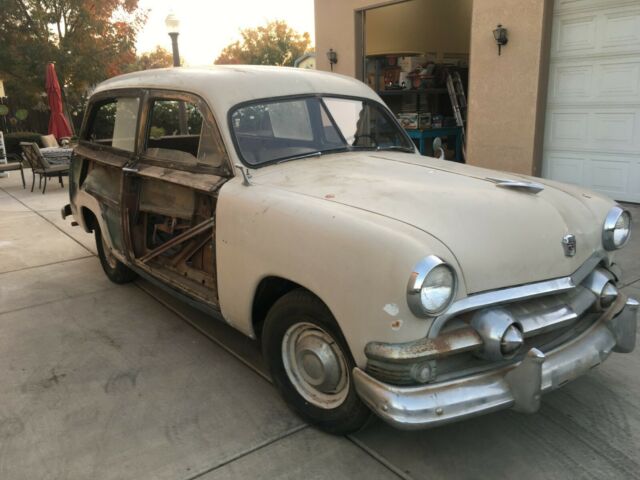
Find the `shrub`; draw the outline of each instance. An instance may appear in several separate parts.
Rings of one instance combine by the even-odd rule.
[[[4,135],[5,145],[7,156],[13,156],[17,155],[20,156],[22,152],[20,146],[20,142],[33,142],[37,143],[42,148],[41,138],[41,134],[34,132],[17,132],[15,133],[7,133]]]

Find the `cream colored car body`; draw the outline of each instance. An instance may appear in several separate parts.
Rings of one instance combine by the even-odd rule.
[[[255,288],[263,277],[273,275],[287,278],[311,290],[327,304],[338,321],[359,365],[365,364],[364,347],[368,341],[405,342],[426,336],[431,320],[415,317],[407,307],[406,290],[410,273],[420,259],[432,253],[453,265],[460,281],[455,299],[479,292],[571,275],[595,252],[605,253],[601,246],[602,222],[613,202],[598,195],[566,187],[549,185],[538,195],[500,188],[485,178],[522,179],[516,176],[420,156],[394,152],[358,153],[354,152],[296,161],[255,170],[250,188],[235,180],[222,187],[218,215],[218,239],[220,294],[223,315],[231,324],[251,335],[250,313]],[[575,257],[565,257],[561,238],[570,232],[576,236],[578,248]]]
[[[437,255],[451,264],[458,275],[457,299],[482,291],[571,275],[594,251],[602,251],[600,238],[603,219],[614,202],[592,192],[543,180],[549,187],[537,195],[499,188],[486,178],[518,179],[522,177],[412,154],[391,152],[340,153],[251,170],[253,186],[245,186],[236,166],[240,162],[226,118],[231,107],[248,100],[300,94],[331,94],[355,96],[383,102],[370,88],[352,78],[306,70],[262,67],[231,67],[151,70],[117,77],[100,84],[93,94],[135,88],[173,89],[197,94],[207,102],[219,128],[236,175],[220,188],[216,217],[217,272],[220,308],[225,321],[246,334],[254,337],[251,313],[257,286],[264,278],[275,276],[288,279],[312,291],[327,304],[342,329],[358,366],[365,367],[364,347],[369,341],[405,342],[426,336],[432,320],[414,317],[406,303],[407,280],[417,262],[427,255]],[[561,238],[569,232],[577,236],[578,252],[575,257],[564,257]],[[76,207],[84,203],[97,214],[98,201],[82,191]],[[109,230],[101,215],[96,215],[105,232]]]
[[[276,277],[296,283],[318,296],[330,309],[345,337],[357,366],[364,370],[367,365],[366,346],[371,342],[398,344],[426,338],[435,319],[416,317],[407,304],[407,284],[416,264],[429,254],[439,257],[454,269],[458,279],[454,302],[478,293],[568,277],[595,256],[605,268],[612,265],[613,255],[602,248],[603,221],[615,202],[598,194],[567,185],[425,157],[415,153],[375,151],[337,153],[249,169],[250,181],[244,181],[237,166],[241,162],[229,128],[228,113],[236,104],[250,100],[291,95],[345,95],[370,99],[382,104],[382,100],[361,82],[339,75],[280,68],[228,67],[196,70],[169,69],[122,76],[99,85],[96,94],[133,88],[170,89],[196,94],[206,101],[218,126],[235,176],[219,187],[215,217],[215,247],[219,312],[224,320],[247,335],[254,337],[253,309],[257,288],[264,279]],[[83,223],[82,208],[92,209],[103,231],[109,231],[97,200],[81,188],[71,199],[76,221]],[[545,185],[539,192],[499,187],[497,180],[534,181]],[[567,234],[575,235],[577,250],[574,256],[566,256],[562,241]],[[120,260],[128,262],[126,253],[113,251]]]

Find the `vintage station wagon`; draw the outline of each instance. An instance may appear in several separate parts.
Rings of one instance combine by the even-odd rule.
[[[260,342],[274,382],[289,405],[308,421],[337,434],[360,429],[372,412],[400,428],[429,427],[505,408],[532,413],[539,408],[541,394],[562,386],[600,364],[613,352],[631,352],[635,345],[638,303],[617,290],[620,273],[613,254],[628,241],[631,215],[607,197],[567,185],[420,156],[381,99],[361,82],[343,76],[297,69],[234,66],[199,69],[154,70],[117,77],[100,84],[91,98],[71,169],[70,202],[62,210],[88,232],[94,232],[101,263],[109,279],[121,284],[142,276]]]

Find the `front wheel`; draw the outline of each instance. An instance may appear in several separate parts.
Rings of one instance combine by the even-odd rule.
[[[98,255],[103,269],[108,278],[114,283],[121,284],[129,283],[137,278],[137,274],[116,258],[109,247],[106,243],[102,234],[99,226],[96,225],[94,231]]]
[[[359,430],[371,416],[370,410],[362,402],[356,393],[351,374],[355,364],[336,322],[326,305],[308,291],[298,289],[287,294],[277,301],[267,315],[262,336],[263,350],[274,382],[288,405],[307,421],[330,433],[347,434]]]

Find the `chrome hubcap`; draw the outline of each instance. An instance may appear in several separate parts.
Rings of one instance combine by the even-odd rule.
[[[288,329],[283,338],[282,345],[282,354],[284,366],[288,376],[298,393],[311,403],[321,408],[328,409],[335,408],[343,403],[348,393],[349,385],[349,375],[344,354],[330,335],[316,325],[309,323],[297,323]]]
[[[116,257],[112,254],[112,252],[110,248],[105,241],[104,236],[101,236],[102,246],[103,252],[108,265],[112,268],[115,269],[117,266],[117,261]]]

